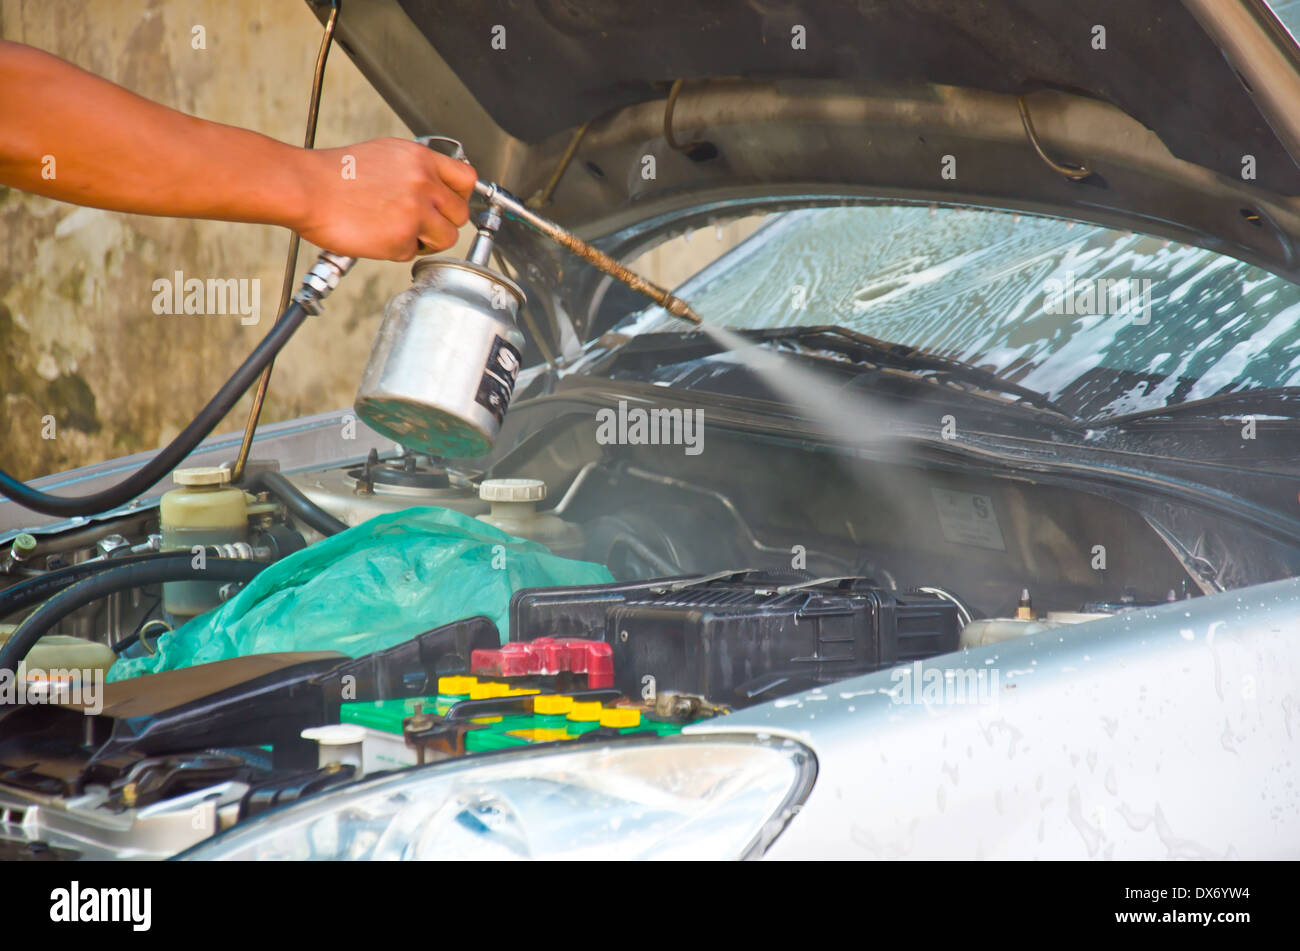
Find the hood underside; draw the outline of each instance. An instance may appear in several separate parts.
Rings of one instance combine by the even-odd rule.
[[[532,3],[429,0],[400,0],[411,21],[505,131],[529,144],[626,106],[664,97],[667,82],[724,77],[755,80],[820,79],[856,83],[935,83],[1014,95],[1052,87],[1111,103],[1157,133],[1174,154],[1225,175],[1238,176],[1243,152],[1258,156],[1261,186],[1287,194],[1300,193],[1300,169],[1290,162],[1233,71],[1206,33],[1178,0],[1091,0],[1087,4],[1054,0],[857,0],[853,2],[785,2],[652,0],[630,4],[541,0]],[[505,49],[489,48],[494,27],[505,27]],[[1095,26],[1105,27],[1105,49],[1094,48]],[[794,30],[806,30],[806,48],[793,48]]]
[[[438,133],[461,138],[481,174],[526,197],[545,191],[546,214],[594,238],[672,214],[759,197],[841,195],[963,202],[1061,215],[1171,237],[1234,255],[1291,277],[1300,276],[1294,245],[1300,233],[1300,170],[1283,144],[1293,141],[1259,92],[1259,56],[1234,70],[1221,29],[1212,36],[1203,23],[1226,11],[1252,17],[1245,38],[1270,43],[1272,88],[1290,92],[1295,46],[1265,7],[1252,0],[1091,0],[859,0],[853,3],[659,0],[617,5],[576,0],[347,0],[339,17],[339,39],[371,82],[417,134]],[[1050,168],[1027,134],[1016,99],[1022,95],[1046,157],[1093,172],[1085,181],[1072,181]],[[710,144],[702,154],[670,147],[664,133],[669,87],[684,80],[671,118],[675,140]],[[657,159],[654,178],[643,175],[645,156]],[[588,123],[568,162],[564,151]],[[947,156],[955,159],[955,174],[943,174]]]

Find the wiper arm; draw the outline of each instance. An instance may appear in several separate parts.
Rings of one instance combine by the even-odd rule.
[[[1295,417],[1300,409],[1300,386],[1266,387],[1218,393],[1206,398],[1114,416],[1097,418],[1089,421],[1092,426],[1122,427],[1146,421],[1182,417],[1214,418],[1221,415],[1224,409],[1247,404],[1252,412]]]
[[[737,335],[755,343],[792,343],[804,347],[833,351],[864,363],[908,371],[928,371],[951,380],[969,383],[986,392],[1000,393],[1016,397],[1020,403],[1051,413],[1073,422],[1078,422],[1077,418],[1042,393],[1006,380],[988,371],[961,361],[928,353],[912,346],[882,341],[837,325],[812,326],[736,331]],[[625,359],[669,353],[676,359],[694,359],[721,352],[726,349],[705,332],[694,331],[683,333],[653,332],[622,339],[610,338],[608,358]]]
[[[912,346],[884,341],[835,325],[816,326],[754,331],[744,334],[759,340],[796,341],[801,344],[832,350],[879,365],[914,371],[930,371],[949,379],[971,383],[983,390],[1015,396],[1023,403],[1054,413],[1068,419],[1076,418],[1044,394],[1004,379],[989,371],[961,361],[928,353]]]

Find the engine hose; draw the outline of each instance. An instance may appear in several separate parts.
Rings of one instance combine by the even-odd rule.
[[[182,552],[166,552],[119,556],[109,559],[87,561],[44,573],[13,585],[0,591],[0,620],[28,607],[41,602],[73,584],[112,568],[126,565],[156,562],[169,559],[178,563],[191,560],[193,556],[189,549]],[[205,547],[205,557],[212,560],[222,557],[223,553],[212,547]]]
[[[179,581],[202,580],[218,582],[248,582],[266,566],[262,563],[229,559],[210,559],[201,567],[195,567],[191,555],[187,553],[179,557],[166,557],[139,563],[117,565],[75,583],[51,597],[27,618],[0,649],[0,670],[17,671],[19,664],[41,637],[69,614],[107,595],[145,585]]]
[[[272,471],[265,471],[256,475],[252,481],[254,489],[261,489],[269,492],[279,500],[296,520],[310,527],[327,538],[345,530],[350,527],[314,503],[294,485],[280,473]]]
[[[53,495],[33,488],[0,469],[0,492],[21,506],[46,514],[66,517],[95,514],[121,506],[150,488],[181,462],[221,421],[301,325],[310,312],[301,301],[294,300],[258,345],[217,393],[185,429],[152,459],[121,482],[107,489],[86,496],[74,497]]]

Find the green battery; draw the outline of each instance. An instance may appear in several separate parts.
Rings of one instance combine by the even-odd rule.
[[[618,730],[621,735],[642,733],[663,736],[680,733],[681,725],[648,719],[636,708],[611,706],[562,695],[538,695],[527,703],[535,712],[528,714],[487,715],[466,721],[465,752],[481,752],[575,739],[602,726]],[[345,703],[340,706],[340,720],[398,736],[403,735],[403,721],[415,714],[417,705],[423,713],[444,717],[453,705],[470,697],[471,693],[488,683],[466,676],[443,676],[438,681],[439,692],[435,695],[382,701]]]
[[[403,720],[415,714],[417,704],[423,713],[442,716],[456,703],[466,698],[455,696],[434,695],[430,696],[368,702],[355,702],[340,704],[340,722],[353,723],[377,730],[401,735],[403,731]]]
[[[555,715],[505,716],[501,720],[470,731],[465,738],[466,752],[483,752],[548,742],[557,742],[577,738],[583,734],[601,728],[600,720],[574,720]],[[637,725],[617,729],[623,735],[644,733],[661,736],[673,735],[680,732],[681,725],[651,720],[642,717]]]

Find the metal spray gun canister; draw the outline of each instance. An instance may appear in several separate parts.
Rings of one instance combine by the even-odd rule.
[[[368,425],[406,447],[452,458],[476,457],[489,452],[506,413],[520,366],[524,339],[515,322],[525,294],[513,281],[473,260],[425,258],[412,267],[412,285],[389,301],[358,391],[354,409]]]

